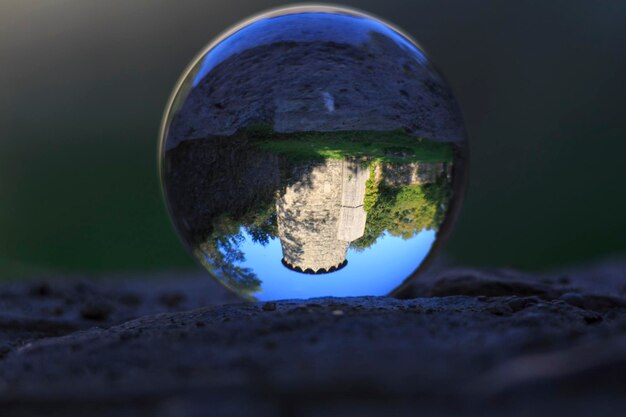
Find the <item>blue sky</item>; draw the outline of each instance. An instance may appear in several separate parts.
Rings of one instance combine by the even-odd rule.
[[[435,239],[436,231],[425,230],[408,240],[386,234],[382,236],[369,248],[360,252],[350,249],[347,256],[348,264],[345,268],[332,273],[317,275],[312,275],[295,272],[283,266],[281,262],[282,252],[279,238],[272,239],[268,245],[264,246],[252,242],[251,237],[242,229],[245,241],[240,247],[247,259],[239,265],[251,268],[262,282],[262,291],[253,295],[261,301],[283,299],[308,298],[327,296],[344,296],[385,295],[402,283],[421,263],[428,253]]]

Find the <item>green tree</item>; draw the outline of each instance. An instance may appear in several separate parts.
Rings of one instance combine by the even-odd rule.
[[[245,261],[245,256],[239,247],[245,238],[241,233],[231,235],[218,237],[209,240],[201,244],[199,248],[203,265],[227,286],[234,290],[250,296],[261,289],[261,281],[251,269],[235,265],[238,263]]]
[[[251,207],[246,213],[237,217],[227,214],[221,216],[213,222],[213,232],[201,242],[198,247],[200,257],[204,266],[227,286],[234,290],[250,296],[261,289],[262,282],[251,269],[237,265],[245,261],[245,255],[239,247],[245,242],[244,230],[249,235],[254,243],[258,243],[264,246],[277,235],[277,225],[275,209],[273,204],[268,204],[264,206]]]
[[[394,236],[399,236],[405,239],[410,239],[423,230],[436,230],[440,225],[447,209],[449,196],[449,185],[444,181],[423,185],[412,185],[392,187],[371,180],[374,176],[370,174],[370,179],[366,185],[366,195],[364,206],[367,212],[367,218],[364,235],[359,239],[352,243],[351,247],[357,249],[365,249],[371,246],[386,232]]]

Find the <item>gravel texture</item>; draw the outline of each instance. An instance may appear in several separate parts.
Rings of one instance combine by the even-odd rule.
[[[0,408],[2,416],[176,416],[322,416],[427,415],[517,416],[568,415],[622,416],[626,399],[626,261],[615,261],[538,276],[507,270],[449,269],[430,274],[417,282],[404,300],[381,297],[334,298],[254,304],[240,302],[202,274],[164,274],[154,277],[77,282],[71,279],[3,284],[0,288]]]

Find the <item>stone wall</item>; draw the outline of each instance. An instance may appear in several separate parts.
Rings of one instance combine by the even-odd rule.
[[[367,214],[363,208],[366,184],[370,174],[369,168],[369,164],[363,165],[359,161],[353,162],[344,161],[342,169],[342,191],[337,238],[341,240],[350,242],[354,241],[363,236],[365,228]]]
[[[199,82],[179,104],[179,109],[172,121],[166,147],[170,150],[183,140],[201,138],[210,135],[230,135],[254,122],[268,122],[277,132],[403,129],[414,135],[433,140],[458,143],[464,140],[463,125],[458,107],[448,87],[431,67],[417,62],[412,55],[392,41],[374,33],[368,41],[358,45],[341,44],[332,42],[281,42],[252,48],[230,57],[218,65]]]
[[[347,251],[350,241],[358,239],[364,232],[366,216],[363,206],[365,183],[369,175],[369,168],[353,162],[329,159],[321,163],[305,163],[297,167],[294,177],[300,179],[288,185],[276,204],[277,214],[278,232],[283,252],[283,261],[291,268],[307,272],[326,272],[345,265]]]

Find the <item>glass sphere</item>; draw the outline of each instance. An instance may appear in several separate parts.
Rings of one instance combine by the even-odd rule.
[[[175,89],[163,121],[160,148],[161,179],[171,218],[184,243],[210,274],[235,293],[252,300],[299,299],[326,296],[395,295],[428,264],[450,230],[463,194],[467,146],[461,114],[451,91],[419,46],[401,31],[369,15],[344,8],[309,6],[274,10],[246,21],[217,38],[193,61]]]

